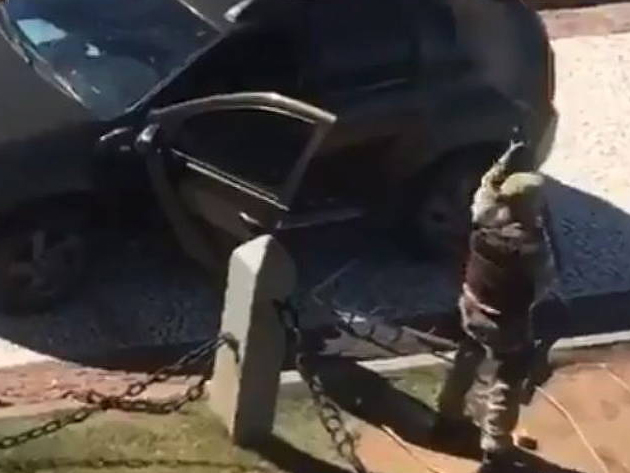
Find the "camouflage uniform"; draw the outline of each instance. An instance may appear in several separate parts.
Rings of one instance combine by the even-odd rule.
[[[443,419],[454,421],[464,420],[465,397],[475,380],[481,364],[486,360],[489,370],[489,388],[486,399],[486,408],[481,425],[483,450],[492,454],[504,452],[512,447],[512,432],[517,423],[523,382],[527,375],[533,346],[530,312],[532,305],[542,298],[549,287],[555,274],[553,260],[541,221],[542,197],[540,191],[543,181],[542,176],[534,173],[518,173],[506,176],[507,163],[510,156],[519,146],[514,145],[483,178],[481,185],[474,197],[472,209],[473,225],[462,293],[459,302],[462,325],[466,335],[459,348],[454,365],[447,378],[439,398],[439,410]]]

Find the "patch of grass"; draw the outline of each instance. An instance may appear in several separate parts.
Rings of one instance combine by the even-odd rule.
[[[278,401],[274,433],[299,449],[308,452],[312,455],[334,464],[343,465],[335,451],[330,438],[319,420],[317,412],[309,396],[295,395],[281,395]],[[345,419],[350,419],[350,415],[345,414]]]
[[[68,427],[56,434],[30,442],[17,448],[0,453],[0,469],[4,472],[65,472],[80,473],[99,470],[117,473],[148,471],[159,473],[176,471],[220,473],[225,472],[280,472],[255,454],[232,446],[225,432],[203,403],[197,403],[178,413],[165,416],[154,416],[147,414],[125,414],[113,412],[97,415],[82,424]],[[19,432],[40,422],[42,418],[0,421],[0,430],[3,435]]]
[[[445,375],[445,371],[444,367],[438,366],[433,367],[419,368],[408,370],[402,375],[391,378],[391,384],[396,388],[421,401],[432,409],[436,409],[436,399]]]
[[[8,473],[60,472],[67,473],[85,473],[97,471],[112,473],[150,472],[163,473],[178,471],[189,473],[235,473],[244,472],[285,473],[255,452],[241,449],[232,445],[224,430],[203,401],[189,406],[178,413],[163,416],[146,414],[131,414],[111,412],[96,415],[82,424],[70,426],[57,433],[0,453],[0,471]],[[310,397],[305,395],[281,395],[279,399],[274,434],[297,449],[329,463],[346,466],[337,456],[312,404]],[[440,369],[410,370],[392,381],[393,386],[431,405],[441,377]],[[0,419],[0,437],[20,432],[50,419],[50,416],[25,419]],[[350,427],[356,427],[359,421],[346,414]]]

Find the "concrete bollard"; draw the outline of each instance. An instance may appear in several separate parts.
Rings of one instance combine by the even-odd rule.
[[[221,331],[232,334],[238,342],[237,354],[232,348],[224,346],[217,353],[213,378],[210,384],[210,406],[226,427],[235,444],[250,445],[266,438],[272,431],[281,372],[285,351],[285,332],[274,305],[274,300],[283,300],[294,291],[296,280],[296,269],[292,258],[272,236],[263,235],[240,246],[231,255],[229,266],[228,281],[222,316]]]

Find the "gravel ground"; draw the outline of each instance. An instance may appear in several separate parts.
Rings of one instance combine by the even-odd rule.
[[[549,189],[564,266],[562,277],[565,291],[572,297],[630,290],[630,274],[627,270],[630,260],[630,182],[625,151],[630,143],[626,130],[630,109],[629,71],[630,67],[630,33],[609,36],[564,38],[556,41],[558,84],[557,102],[561,118],[556,145],[544,169],[553,179]],[[153,235],[137,235],[133,237],[111,239],[103,249],[80,297],[54,313],[22,318],[0,315],[0,367],[42,359],[42,354],[80,362],[90,353],[106,353],[127,347],[178,344],[199,340],[214,330],[218,321],[218,305],[203,274],[183,258],[171,243]],[[295,249],[302,272],[302,291],[306,293],[335,271],[345,267],[333,297],[343,306],[389,317],[440,312],[452,308],[457,293],[452,268],[437,267],[412,260],[386,243],[358,229],[340,234],[331,232],[297,235],[287,244]],[[327,315],[313,311],[307,322],[312,325]]]
[[[183,258],[175,245],[156,236],[144,234],[110,239],[107,245],[103,245],[78,297],[51,313],[22,317],[0,316],[0,335],[5,341],[0,347],[0,366],[40,360],[41,356],[18,349],[15,344],[46,355],[80,361],[84,354],[111,351],[131,346],[168,344],[199,339],[216,328],[218,308],[216,300],[205,281],[205,276]]]
[[[627,129],[630,108],[630,33],[602,37],[591,37],[560,39],[555,42],[558,90],[556,103],[561,115],[556,143],[544,171],[557,180],[550,185],[550,201],[556,221],[560,247],[566,263],[563,278],[565,292],[572,296],[628,291],[630,287],[630,176],[628,172],[630,139]]]

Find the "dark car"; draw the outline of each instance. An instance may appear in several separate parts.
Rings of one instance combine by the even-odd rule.
[[[181,237],[195,214],[238,242],[256,233],[336,222],[374,214],[388,216],[387,225],[407,224],[421,239],[439,241],[461,233],[470,193],[479,175],[514,135],[515,125],[531,146],[521,165],[532,168],[539,166],[547,152],[555,131],[553,55],[538,15],[520,2],[440,0],[364,0],[358,3],[329,0],[68,0],[7,0],[0,4],[0,210],[2,235],[0,243],[0,295],[6,307],[44,308],[67,294],[82,273],[85,216],[102,197],[147,192],[143,162],[133,145],[139,135],[140,150],[147,155],[152,184]]]

